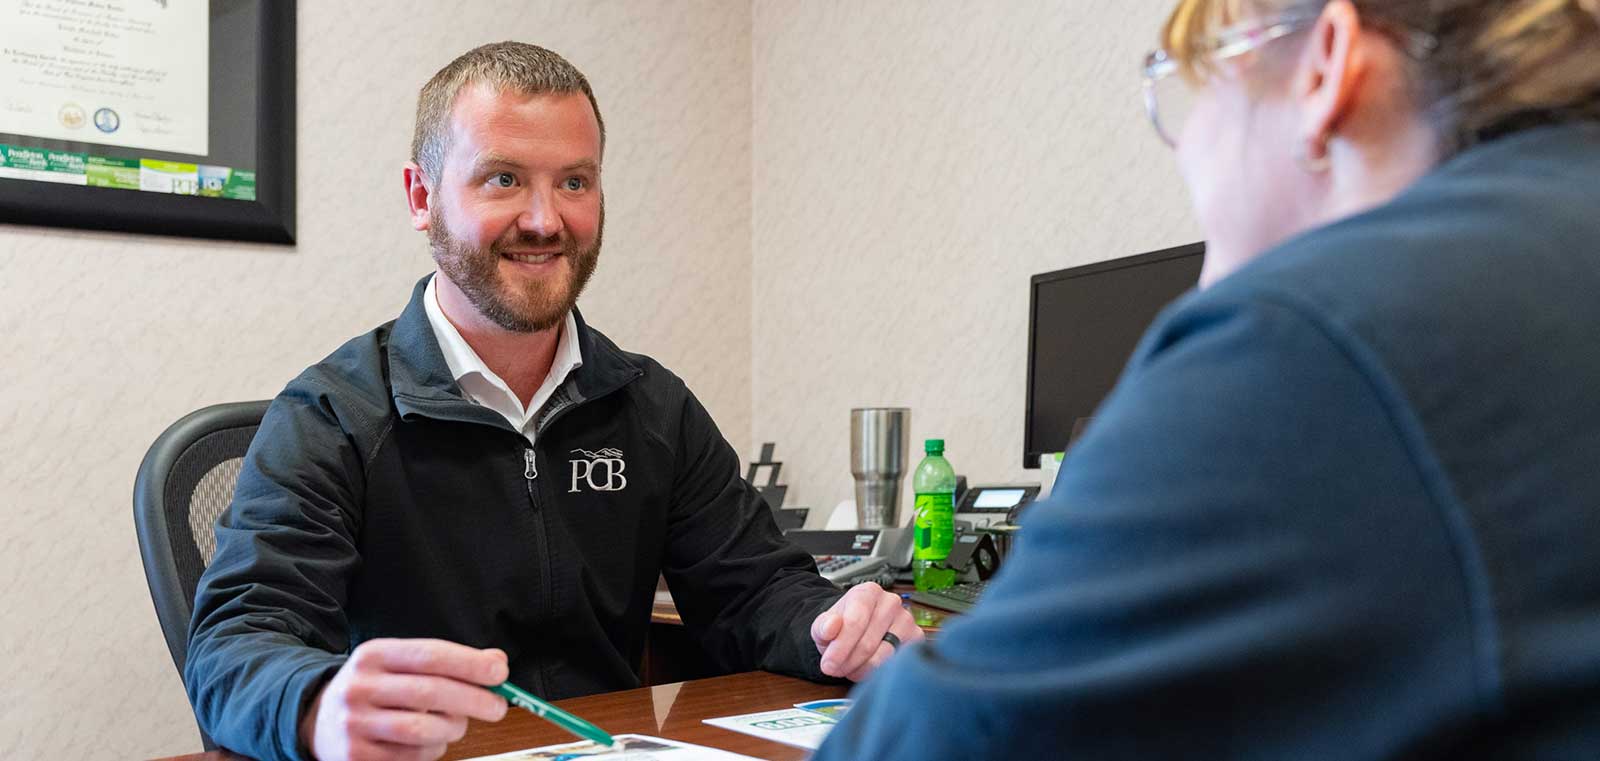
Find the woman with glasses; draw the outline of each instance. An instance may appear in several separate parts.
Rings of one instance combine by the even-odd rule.
[[[1173,148],[1209,244],[1200,289],[1171,306],[1150,330],[1114,391],[1065,460],[1051,497],[1025,517],[1018,545],[978,606],[931,643],[908,646],[856,692],[857,703],[815,759],[1066,758],[1600,758],[1600,0],[1181,0],[1145,66],[1145,98],[1158,135]]]

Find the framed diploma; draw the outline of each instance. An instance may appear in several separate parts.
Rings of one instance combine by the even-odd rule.
[[[295,228],[295,3],[291,0],[0,0],[0,222],[293,244]]]

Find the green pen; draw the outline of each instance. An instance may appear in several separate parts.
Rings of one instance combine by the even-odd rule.
[[[581,738],[602,744],[609,748],[616,749],[620,747],[613,737],[596,726],[541,699],[509,682],[486,688],[504,698],[512,705],[520,707],[549,722]]]

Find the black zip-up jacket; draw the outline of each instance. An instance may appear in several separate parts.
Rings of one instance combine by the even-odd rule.
[[[217,526],[217,548],[197,590],[184,677],[200,725],[222,746],[259,758],[302,758],[297,732],[299,716],[356,645],[376,637],[432,637],[508,652],[511,680],[551,700],[636,686],[658,573],[665,575],[688,630],[722,666],[733,670],[764,669],[822,680],[808,624],[841,596],[806,554],[783,540],[760,496],[740,477],[739,459],[685,383],[651,359],[622,350],[577,318],[582,362],[538,415],[533,445],[498,414],[468,400],[452,377],[423,310],[424,277],[400,318],[348,343],[292,381],[273,402],[246,456],[232,505]]]

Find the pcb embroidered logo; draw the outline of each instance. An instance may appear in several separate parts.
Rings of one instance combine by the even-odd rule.
[[[570,493],[580,493],[580,484],[587,484],[592,491],[607,492],[622,491],[627,485],[627,480],[624,474],[625,466],[623,452],[614,448],[605,448],[595,452],[579,448],[571,450],[571,453],[581,455],[581,459],[570,460],[571,470]]]

